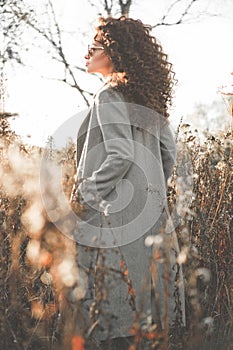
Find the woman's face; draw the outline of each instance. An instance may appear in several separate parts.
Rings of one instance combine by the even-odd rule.
[[[112,73],[113,69],[113,65],[111,61],[107,55],[105,54],[104,49],[98,41],[93,41],[93,42],[88,48],[88,54],[85,55],[86,63],[86,71],[89,73],[99,73],[106,77]]]

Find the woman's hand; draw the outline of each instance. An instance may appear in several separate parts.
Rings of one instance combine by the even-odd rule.
[[[83,206],[80,202],[79,194],[78,190],[78,186],[77,186],[76,182],[75,182],[72,189],[69,202],[72,209],[76,214],[80,215],[80,214],[83,210]]]

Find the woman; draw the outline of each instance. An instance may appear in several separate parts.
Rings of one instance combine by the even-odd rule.
[[[95,95],[93,104],[79,131],[77,150],[77,179],[71,198],[73,203],[78,202],[82,209],[79,215],[75,237],[78,243],[78,261],[80,268],[87,273],[89,284],[86,294],[81,303],[82,314],[86,321],[83,331],[86,338],[90,335],[101,349],[106,348],[109,339],[113,339],[110,348],[128,348],[128,342],[134,332],[145,334],[156,326],[162,328],[169,322],[172,326],[176,322],[184,325],[184,296],[181,271],[176,262],[178,248],[176,236],[169,224],[166,198],[167,180],[172,173],[176,153],[174,141],[167,120],[174,79],[172,68],[156,39],[150,35],[150,28],[138,20],[122,17],[118,19],[108,18],[101,18],[92,43],[85,58],[87,73],[99,73],[105,78],[105,84]],[[179,280],[179,286],[174,282]]]

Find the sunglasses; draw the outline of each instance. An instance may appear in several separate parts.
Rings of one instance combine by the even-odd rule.
[[[88,56],[92,57],[94,55],[95,51],[100,50],[104,50],[104,47],[92,45],[88,45]]]

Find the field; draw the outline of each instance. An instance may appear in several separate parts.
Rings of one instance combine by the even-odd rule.
[[[84,340],[75,333],[79,319],[77,309],[70,300],[70,291],[78,274],[75,264],[75,246],[72,240],[62,234],[50,220],[41,200],[40,175],[41,157],[51,158],[63,166],[63,188],[68,198],[71,191],[75,169],[75,146],[70,143],[66,148],[59,152],[50,148],[45,152],[41,148],[24,145],[11,129],[5,119],[0,119],[0,126],[0,289],[0,349],[39,350],[59,349],[64,350],[84,350]],[[139,332],[134,338],[147,337],[151,349],[220,350],[233,350],[233,266],[232,231],[233,223],[232,196],[233,192],[232,177],[233,161],[231,132],[219,132],[218,136],[206,134],[204,140],[200,141],[197,132],[190,131],[189,125],[180,125],[177,136],[178,154],[177,166],[169,182],[168,195],[169,206],[172,213],[181,249],[179,260],[183,265],[185,279],[187,328],[178,323],[171,329],[159,334],[155,330],[145,334]],[[56,183],[51,183],[51,188],[47,189],[53,208],[57,206],[58,189]],[[80,275],[76,288],[77,300],[83,295],[84,287]],[[66,209],[60,208],[57,214],[65,220],[66,225],[72,225],[66,218]]]

